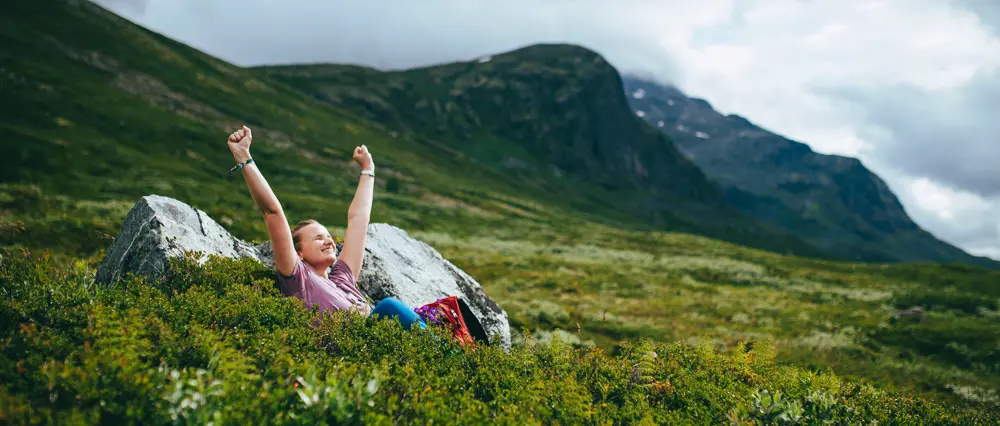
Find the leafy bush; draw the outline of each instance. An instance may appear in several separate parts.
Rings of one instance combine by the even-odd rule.
[[[953,412],[931,402],[883,392],[864,384],[846,382],[832,375],[774,364],[774,349],[762,342],[742,346],[730,355],[679,343],[626,342],[614,356],[596,347],[574,349],[557,339],[549,345],[519,345],[508,351],[490,346],[467,352],[439,329],[405,331],[394,321],[373,321],[345,313],[318,316],[295,299],[280,296],[270,272],[257,262],[215,259],[200,267],[191,258],[173,262],[167,278],[153,284],[132,275],[106,288],[93,285],[93,262],[77,261],[68,263],[23,251],[4,251],[0,274],[0,326],[4,331],[0,355],[0,418],[10,423],[216,424],[389,423],[515,423],[744,424],[852,422],[962,424],[980,418],[1000,419],[992,410]]]

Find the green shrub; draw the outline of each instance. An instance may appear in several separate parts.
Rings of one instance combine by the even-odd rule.
[[[775,350],[764,341],[746,345],[727,355],[707,347],[643,340],[623,343],[613,356],[596,347],[574,348],[557,339],[549,345],[519,345],[507,351],[489,346],[466,351],[439,329],[405,331],[394,321],[372,321],[345,312],[319,316],[276,290],[271,272],[255,262],[215,259],[200,267],[191,258],[174,261],[165,280],[151,283],[132,275],[108,287],[93,286],[93,262],[67,262],[23,251],[5,251],[0,269],[0,322],[3,332],[0,348],[0,419],[8,423],[109,424],[358,424],[437,423],[460,424],[734,424],[833,423],[962,424],[1000,420],[991,409],[954,411],[928,401],[882,391],[828,374],[775,364]]]
[[[971,292],[959,291],[953,289],[919,288],[900,294],[893,298],[893,304],[896,308],[905,309],[914,306],[919,306],[931,310],[953,310],[968,314],[976,314],[983,310],[1000,310],[1000,297]]]
[[[1000,373],[1000,329],[994,319],[987,319],[964,317],[945,319],[931,316],[922,322],[918,323],[900,322],[874,331],[871,335],[874,341],[900,349],[907,353],[929,357],[949,364],[994,376]]]

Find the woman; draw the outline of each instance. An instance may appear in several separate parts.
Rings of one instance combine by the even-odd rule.
[[[361,167],[360,181],[348,212],[348,223],[341,254],[337,256],[333,238],[324,226],[315,220],[305,220],[290,228],[279,202],[252,159],[250,152],[252,133],[248,127],[244,126],[229,136],[228,144],[237,164],[230,173],[241,170],[257,208],[264,217],[273,250],[278,283],[283,294],[301,299],[308,307],[319,306],[321,312],[348,309],[367,316],[395,317],[408,330],[414,322],[424,329],[426,325],[413,310],[395,298],[385,298],[372,308],[355,285],[364,259],[367,228],[370,218],[374,186],[374,165],[372,157],[364,145],[355,148],[353,158]]]

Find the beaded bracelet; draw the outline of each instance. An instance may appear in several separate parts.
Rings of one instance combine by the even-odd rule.
[[[254,160],[251,158],[244,163],[239,163],[229,171],[229,174],[232,174],[236,171],[241,169],[246,165],[251,164]]]

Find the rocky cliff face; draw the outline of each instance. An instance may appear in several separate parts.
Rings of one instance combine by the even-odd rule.
[[[882,180],[855,158],[815,153],[805,144],[787,139],[757,126],[740,116],[719,114],[707,101],[688,97],[676,88],[628,76],[624,81],[625,94],[635,114],[674,140],[678,148],[713,180],[723,186],[728,200],[744,213],[794,233],[840,258],[869,261],[945,261],[997,266],[996,262],[973,256],[930,235],[911,220],[897,198]]]

